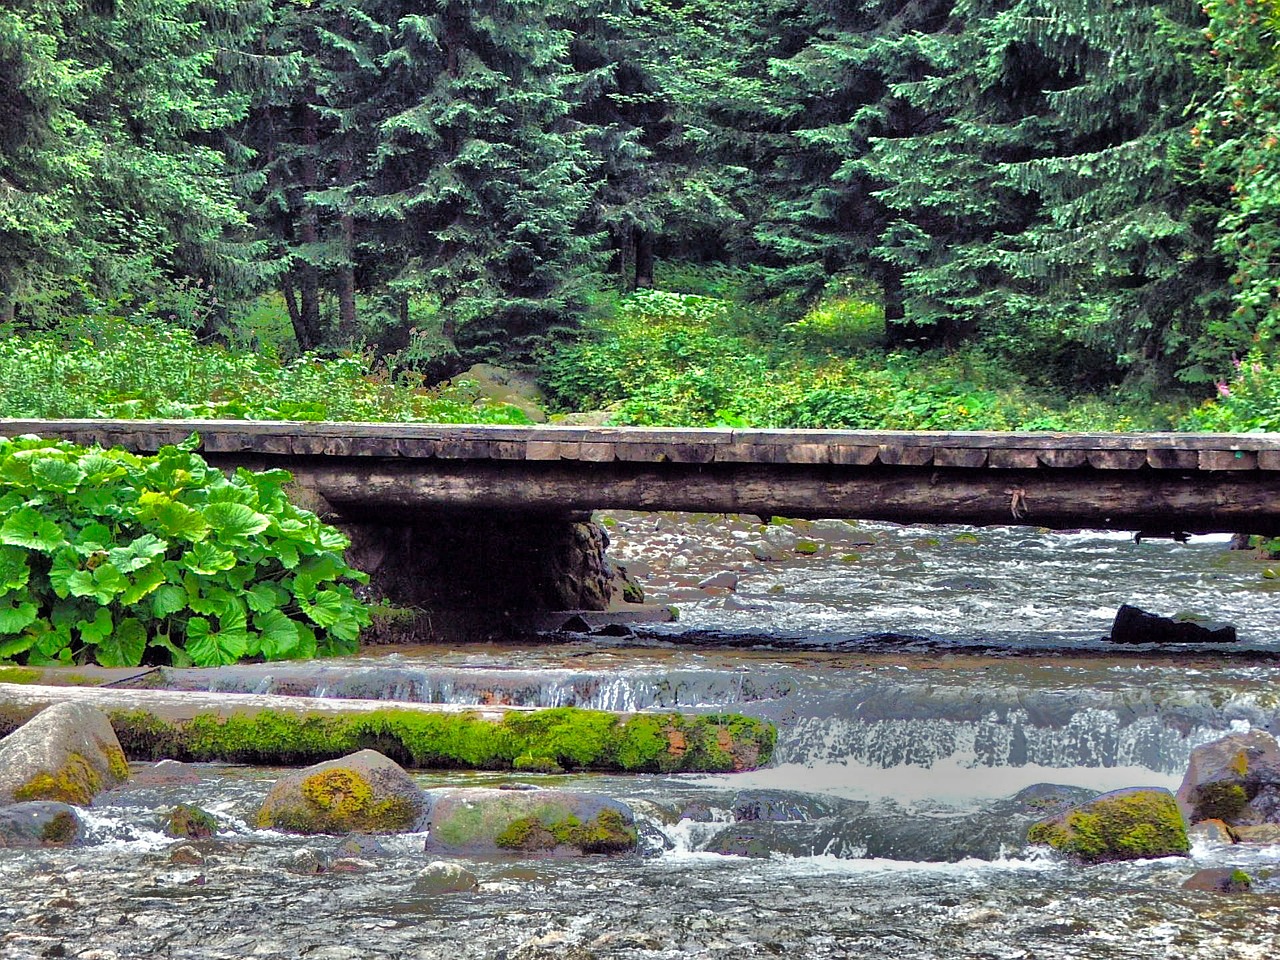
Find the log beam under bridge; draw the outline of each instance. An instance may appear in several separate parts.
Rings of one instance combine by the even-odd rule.
[[[554,515],[611,508],[885,520],[908,523],[1022,524],[1041,527],[1280,534],[1280,435],[1266,434],[904,432],[705,429],[447,426],[443,425],[216,421],[0,420],[0,435],[34,434],[149,453],[199,431],[204,455],[218,466],[284,467],[348,521],[391,523],[456,511]]]

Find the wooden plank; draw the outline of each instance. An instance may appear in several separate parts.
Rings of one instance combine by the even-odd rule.
[[[879,446],[878,458],[882,464],[890,466],[910,466],[914,467],[928,465],[933,459],[934,450],[932,446],[899,445],[893,444],[883,444]]]
[[[751,463],[758,462],[760,444],[745,442],[733,442],[728,444],[721,445],[714,447],[714,458],[715,462],[740,463]]]
[[[588,442],[582,442],[579,446],[579,460],[584,462],[605,463],[614,461],[616,457],[616,445],[611,442],[600,443]]]
[[[934,450],[933,464],[939,467],[980,468],[985,466],[988,458],[988,451],[983,448],[971,448],[941,447]]]
[[[1087,464],[1087,451],[1075,449],[1043,448],[1037,451],[1037,459],[1040,465],[1052,469],[1066,469],[1082,467]]]
[[[526,447],[526,460],[535,461],[556,461],[561,459],[561,452],[563,445],[559,441],[538,440],[530,440]]]
[[[1280,470],[1280,450],[1262,450],[1258,452],[1258,465],[1259,469],[1268,471],[1275,470]]]
[[[1146,460],[1147,464],[1154,469],[1197,469],[1199,464],[1199,453],[1194,450],[1182,450],[1170,448],[1148,449]]]
[[[717,446],[709,444],[665,443],[645,443],[628,442],[615,444],[615,453],[618,460],[629,462],[710,463],[715,458]]]
[[[830,462],[830,449],[828,445],[823,443],[795,443],[779,447],[785,457],[785,462],[801,464],[826,464]]]
[[[832,464],[860,466],[870,465],[875,461],[879,453],[879,447],[871,445],[852,445],[841,443],[829,444],[829,459]]]
[[[1256,470],[1258,465],[1258,455],[1255,451],[1239,450],[1200,450],[1199,455],[1199,469],[1207,471],[1225,471]]]
[[[482,460],[491,458],[489,450],[491,441],[478,439],[447,438],[435,441],[435,456],[442,459],[478,459]]]
[[[1036,469],[1040,463],[1039,455],[1040,451],[1036,449],[990,449],[988,457],[988,466],[997,469]]]
[[[1145,465],[1147,461],[1147,450],[1118,449],[1089,450],[1088,455],[1089,465],[1095,469],[1112,470],[1136,470]]]
[[[524,442],[509,440],[495,440],[490,442],[490,455],[492,459],[517,461],[525,459],[527,446]]]

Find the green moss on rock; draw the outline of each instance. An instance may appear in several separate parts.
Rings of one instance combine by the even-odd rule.
[[[406,766],[441,769],[518,769],[521,761],[553,764],[561,768],[640,772],[724,772],[751,769],[769,762],[776,740],[776,729],[767,722],[739,715],[686,716],[675,714],[637,714],[623,721],[617,714],[572,708],[510,713],[500,720],[491,720],[474,713],[437,713],[389,708],[357,714],[309,714],[269,711],[223,717],[207,713],[184,721],[165,720],[143,711],[118,711],[110,716],[127,754],[138,759],[171,759],[279,765],[303,765],[371,748]]]
[[[639,838],[635,829],[617,810],[605,809],[584,823],[571,814],[556,820],[545,821],[537,816],[526,816],[515,819],[495,837],[495,843],[499,848],[521,852],[550,852],[562,847],[570,847],[584,854],[618,854],[635,849]]]
[[[1185,823],[1172,794],[1168,790],[1140,788],[1109,793],[1031,827],[1028,837],[1029,842],[1045,844],[1079,861],[1090,863],[1188,854],[1189,846]]]
[[[80,824],[76,817],[68,811],[62,811],[51,817],[41,830],[40,839],[41,843],[50,845],[59,846],[70,844],[79,836]]]
[[[164,822],[164,832],[171,837],[187,839],[199,839],[213,836],[217,833],[218,825],[214,817],[200,808],[187,804],[179,804],[166,815]]]
[[[83,755],[71,752],[61,767],[54,771],[40,771],[15,790],[13,796],[16,802],[35,801],[55,801],[82,806],[88,805],[103,786],[102,777]]]

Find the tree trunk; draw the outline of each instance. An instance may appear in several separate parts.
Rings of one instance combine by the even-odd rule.
[[[655,264],[654,239],[652,232],[637,227],[635,231],[635,282],[634,287],[638,289],[651,289],[654,285],[654,268]]]
[[[282,292],[293,330],[300,349],[304,352],[311,349],[314,345],[311,341],[309,332],[303,323],[293,280],[290,275],[286,275],[282,288]]]
[[[302,106],[303,116],[303,130],[302,139],[305,147],[301,166],[303,195],[299,229],[299,241],[305,245],[316,245],[319,240],[318,213],[307,196],[318,186],[318,167],[315,154],[318,141],[318,122],[316,113],[311,104],[305,102]],[[316,268],[311,263],[303,262],[300,267],[301,320],[312,346],[317,342],[320,327],[319,308],[319,280]]]
[[[636,254],[635,230],[631,228],[623,229],[618,238],[618,268],[624,293],[633,293],[636,288],[636,276],[635,272]]]
[[[348,207],[343,213],[340,220],[343,246],[343,261],[338,273],[339,330],[342,341],[353,342],[356,338],[355,260],[355,218]],[[348,186],[352,169],[352,162],[349,156],[344,156],[339,167],[340,182]]]

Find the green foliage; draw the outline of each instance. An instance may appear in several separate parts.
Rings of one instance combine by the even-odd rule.
[[[555,402],[568,409],[608,409],[617,424],[656,425],[884,429],[1148,429],[1166,427],[1170,412],[1155,405],[1127,409],[1097,397],[1050,395],[1026,385],[1003,360],[976,349],[954,352],[881,352],[863,347],[876,338],[883,319],[878,304],[848,295],[820,304],[795,323],[785,326],[779,318],[743,318],[743,310],[766,311],[707,297],[646,290],[621,299],[612,313],[592,321],[584,338],[560,346],[546,362],[544,383]],[[788,340],[763,340],[741,331],[786,329]],[[863,348],[847,359],[831,355],[827,343]]]
[[[185,447],[166,447],[153,457],[25,437],[0,441],[0,658],[35,665],[76,662],[122,667],[152,662],[207,666],[232,663],[244,658],[283,659],[352,653],[369,615],[346,581],[368,579],[342,561],[346,537],[288,501],[281,490],[291,477],[284,471],[256,473],[241,469],[229,478]]]
[[[1233,432],[1280,431],[1280,361],[1265,359],[1260,351],[1237,363],[1235,376],[1228,382],[1221,382],[1217,385],[1218,395],[1187,414],[1179,425],[1182,429],[1191,430]]]
[[[0,342],[0,416],[19,418],[185,418],[528,423],[527,416],[508,404],[474,404],[457,389],[423,390],[410,375],[397,382],[373,374],[363,355],[326,359],[309,353],[287,363],[268,356],[199,343],[194,334],[169,323],[143,317],[104,316],[71,321],[51,332],[13,336]]]
[[[1191,131],[1193,147],[1202,152],[1203,178],[1229,184],[1230,202],[1219,212],[1217,246],[1233,269],[1234,310],[1216,320],[1209,328],[1223,348],[1241,350],[1254,340],[1273,350],[1280,332],[1280,295],[1275,264],[1280,251],[1280,122],[1276,117],[1280,101],[1280,4],[1273,0],[1208,0],[1203,7],[1209,21],[1195,64],[1206,83],[1196,124]]]

